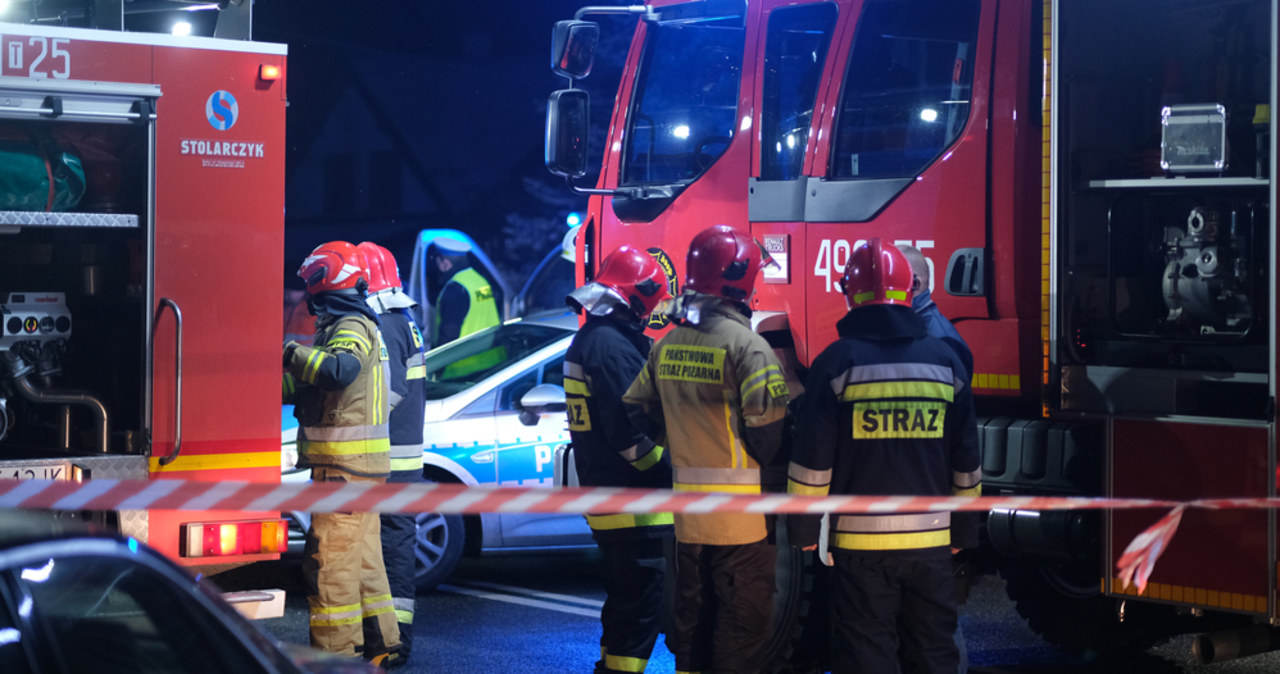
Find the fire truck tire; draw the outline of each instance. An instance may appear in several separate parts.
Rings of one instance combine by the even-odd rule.
[[[829,655],[827,628],[829,575],[828,568],[817,561],[816,553],[797,549],[787,544],[784,525],[778,524],[776,588],[774,606],[774,625],[767,647],[765,672],[772,674],[805,674],[827,671]]]
[[[1124,655],[1144,651],[1176,635],[1204,629],[1203,620],[1197,626],[1196,619],[1179,615],[1172,607],[1142,602],[1126,602],[1124,622],[1118,620],[1119,600],[1095,592],[1089,595],[1078,593],[1069,595],[1055,573],[1045,567],[1022,563],[1009,563],[1000,566],[999,573],[1006,583],[1006,592],[1030,628],[1048,642],[1076,655],[1084,663],[1115,659]]]
[[[465,529],[463,515],[447,515],[436,513],[418,513],[416,517],[418,526],[415,543],[415,552],[418,562],[415,569],[415,586],[418,592],[424,592],[432,589],[448,578],[460,560],[465,544]]]

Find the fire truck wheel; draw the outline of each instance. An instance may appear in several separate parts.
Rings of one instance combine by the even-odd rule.
[[[416,539],[415,552],[418,562],[415,571],[415,585],[418,592],[428,591],[444,581],[454,570],[463,552],[465,541],[465,528],[462,515],[446,515],[435,513],[417,513],[416,518],[418,525]]]
[[[1118,620],[1119,600],[1101,595],[1097,590],[1097,571],[1089,573],[1082,569],[1080,573],[1022,563],[1011,563],[1000,566],[999,573],[1006,583],[1006,592],[1030,628],[1048,642],[1075,654],[1085,663],[1114,658],[1123,653],[1141,652],[1176,635],[1204,629],[1203,620],[1197,625],[1194,618],[1178,615],[1172,607],[1142,602],[1126,601],[1124,623]],[[1072,581],[1090,575],[1092,579],[1089,591],[1083,591],[1084,583]]]
[[[779,522],[777,529],[777,558],[774,607],[774,624],[767,648],[764,671],[770,674],[803,674],[828,671],[827,603],[829,580],[829,569],[817,561],[816,552],[798,550],[787,543],[784,523]]]

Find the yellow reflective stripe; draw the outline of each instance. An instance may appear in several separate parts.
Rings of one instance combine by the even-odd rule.
[[[394,471],[420,470],[423,466],[423,457],[420,455],[412,458],[390,458],[390,469]]]
[[[669,525],[674,523],[673,513],[647,513],[641,514],[586,515],[587,522],[592,530],[610,530],[639,527]]]
[[[850,550],[895,550],[918,549],[949,546],[951,541],[949,528],[934,531],[884,534],[834,532],[834,547]]]
[[[392,598],[390,594],[376,595],[362,598],[362,614],[365,618],[394,612],[394,607]]]
[[[327,344],[331,347],[340,343],[344,344],[351,343],[356,345],[365,354],[369,353],[372,346],[370,342],[359,332],[351,330],[338,330]]]
[[[406,380],[425,379],[426,373],[425,366],[422,365],[409,367],[406,372]]]
[[[362,618],[357,616],[338,618],[323,618],[313,615],[310,621],[310,625],[314,627],[331,627],[345,625],[358,624],[362,622]]]
[[[302,380],[310,384],[314,384],[318,369],[325,356],[324,352],[314,348],[309,355],[304,365],[302,376]]]
[[[777,366],[769,365],[747,376],[740,387],[741,395],[744,399],[752,392],[764,386],[768,381],[770,370],[778,370]]]
[[[829,485],[815,486],[797,482],[792,479],[788,479],[787,494],[826,497],[829,493]]]
[[[384,401],[384,392],[388,390],[382,379],[383,370],[381,366],[378,366],[373,369],[372,376],[374,390],[373,411],[373,418],[375,426],[386,422],[385,416],[386,404]]]
[[[586,383],[576,379],[565,378],[563,381],[566,394],[573,394],[585,397],[591,397],[591,392]]]
[[[841,401],[846,402],[857,400],[897,398],[923,398],[943,400],[951,403],[954,398],[954,386],[934,381],[899,380],[847,385],[842,392]]]
[[[409,625],[413,623],[414,617],[414,611],[409,611],[397,609],[395,612],[398,624]]]
[[[269,452],[250,452],[200,455],[181,455],[166,465],[160,465],[160,457],[149,457],[149,468],[151,473],[208,470],[216,470],[271,467],[280,465],[280,454],[277,450]]]
[[[292,396],[295,392],[295,380],[291,374],[285,373],[282,379],[282,391],[283,397],[288,398]]]
[[[327,456],[337,456],[365,454],[390,453],[390,441],[386,438],[379,439],[354,440],[346,441],[329,441],[299,440],[299,454],[307,454]]]
[[[756,494],[761,493],[761,488],[759,484],[703,484],[681,483],[673,483],[673,490],[678,491],[709,492],[719,492],[741,494]]]
[[[952,487],[951,492],[953,496],[970,497],[982,496],[982,488],[980,484],[970,488],[962,488]]]
[[[650,452],[644,456],[630,462],[632,466],[641,471],[646,470],[656,464],[660,461],[665,451],[663,445],[654,445]]]
[[[907,297],[906,292],[901,290],[885,290],[885,297],[889,299],[901,301],[906,301]]]
[[[360,613],[360,605],[352,604],[336,606],[318,606],[310,601],[310,625],[315,626],[333,626],[355,624],[359,624],[362,619]]]
[[[852,301],[855,304],[861,304],[876,298],[876,293],[873,291],[868,291],[866,292],[858,293],[853,296]]]
[[[647,663],[647,659],[606,654],[604,658],[606,668],[613,671],[632,672],[640,673],[645,671]]]

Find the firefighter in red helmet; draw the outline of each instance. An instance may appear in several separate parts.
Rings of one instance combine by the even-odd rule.
[[[361,242],[357,247],[366,258],[369,274],[368,304],[378,315],[388,355],[390,474],[389,483],[415,483],[423,480],[423,440],[425,395],[424,338],[410,311],[418,305],[403,290],[396,261],[390,250],[371,242]],[[400,635],[400,657],[407,662],[411,652],[416,592],[415,587],[417,519],[413,513],[389,513],[380,515],[382,552]]]
[[[594,280],[568,294],[566,302],[585,319],[567,351],[563,365],[569,426],[577,475],[581,485],[669,489],[671,485],[670,462],[661,445],[632,426],[622,402],[623,393],[643,367],[652,342],[644,332],[649,314],[669,295],[667,277],[655,258],[644,251],[624,245],[605,257]],[[672,533],[672,514],[587,514],[588,523],[601,552],[606,599],[601,611],[601,655],[595,666],[595,672],[643,672],[663,623],[663,590]]]
[[[650,438],[666,433],[675,491],[761,493],[763,471],[779,460],[789,392],[778,358],[765,339],[751,330],[749,302],[765,254],[755,241],[744,234],[724,225],[708,228],[693,237],[686,261],[687,282],[671,313],[678,326],[655,345],[646,363],[624,397],[639,422],[651,424]],[[677,514],[675,518],[677,592],[673,630],[667,636],[679,671],[760,672],[771,627],[776,552],[765,516],[754,514]]]
[[[336,241],[319,246],[303,261],[298,273],[307,286],[308,306],[317,317],[313,347],[290,341],[284,345],[284,402],[294,404],[298,424],[299,467],[311,468],[313,482],[384,482],[389,475],[386,364],[376,315],[364,300],[369,281],[365,256],[351,243]],[[314,513],[308,533],[303,567],[310,608],[310,633],[313,646],[338,654],[359,655],[384,667],[395,664],[400,641],[381,553],[378,517],[371,513]]]
[[[807,495],[979,495],[981,475],[973,401],[966,368],[950,345],[928,334],[923,319],[911,308],[913,275],[907,260],[896,247],[875,237],[852,252],[840,286],[850,311],[837,324],[839,338],[814,360],[797,411],[795,440],[788,472],[788,492]],[[835,515],[829,540],[834,562],[831,626],[832,672],[889,672],[899,668],[906,674],[925,672],[951,674],[958,670],[958,651],[953,639],[957,617],[951,561],[949,512]],[[812,550],[819,537],[816,517],[788,517],[790,543]]]

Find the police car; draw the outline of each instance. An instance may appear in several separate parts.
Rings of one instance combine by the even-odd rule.
[[[479,486],[490,485],[550,488],[575,480],[564,470],[568,439],[562,374],[564,356],[578,326],[577,317],[565,310],[518,319],[470,335],[426,353],[426,418],[424,428],[424,475],[430,480]],[[463,516],[426,513],[418,515],[417,557],[423,562],[416,579],[419,591],[434,587],[450,574],[462,554],[546,550],[566,550],[594,545],[584,518],[577,514],[549,514],[489,513]],[[309,480],[309,471],[296,470],[296,423],[289,407],[284,414],[284,481]],[[298,543],[309,519],[305,513],[293,513],[292,543]]]

